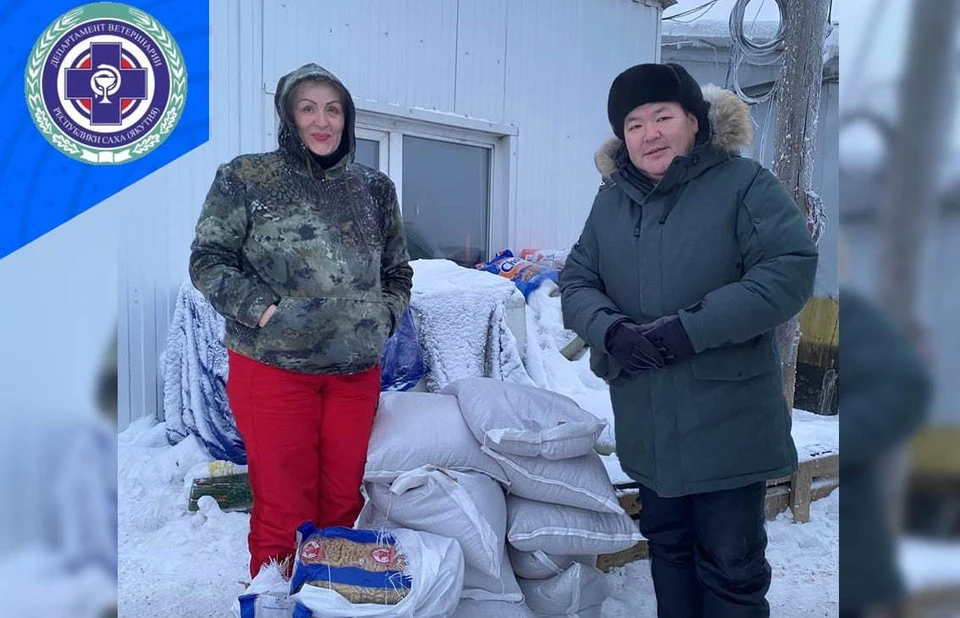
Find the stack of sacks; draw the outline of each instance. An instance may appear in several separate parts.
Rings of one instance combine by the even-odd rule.
[[[599,455],[592,449],[606,424],[566,397],[538,388],[473,378],[452,383],[441,392],[456,395],[464,420],[485,453],[500,464],[508,480],[507,513],[508,554],[528,607],[538,616],[561,616],[598,617],[607,593],[605,576],[594,567],[597,555],[625,550],[643,539],[635,523],[620,506]]]
[[[569,399],[546,390],[474,377],[450,384],[442,393],[385,393],[382,397],[369,447],[365,486],[369,500],[356,525],[365,528],[407,528],[456,538],[464,553],[464,586],[455,617],[598,616],[606,591],[605,577],[593,567],[597,554],[621,551],[642,540],[633,521],[621,510],[601,461],[592,446],[606,425]]]
[[[369,499],[357,521],[357,528],[401,528],[427,532],[456,539],[462,547],[464,569],[461,599],[481,603],[487,616],[522,617],[533,616],[523,604],[523,595],[506,554],[505,540],[507,513],[503,486],[507,484],[506,476],[496,460],[484,453],[464,422],[455,397],[450,395],[414,392],[382,393],[369,446],[364,487]]]

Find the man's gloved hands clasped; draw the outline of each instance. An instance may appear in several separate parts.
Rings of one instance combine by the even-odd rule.
[[[672,315],[660,318],[654,322],[638,325],[630,320],[624,320],[612,325],[606,334],[605,341],[607,349],[617,362],[628,371],[660,370],[666,365],[675,364],[695,355],[695,350],[678,316]]]
[[[660,352],[653,343],[644,336],[639,325],[630,320],[623,320],[610,327],[605,336],[607,350],[621,366],[628,371],[634,372],[655,369],[662,369],[665,364],[665,360]]]
[[[651,322],[640,326],[641,333],[658,349],[668,365],[676,364],[695,355],[695,351],[682,323],[677,315],[668,315]]]

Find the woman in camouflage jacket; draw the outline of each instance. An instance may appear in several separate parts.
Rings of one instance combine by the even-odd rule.
[[[359,492],[369,438],[380,389],[380,359],[386,338],[392,335],[409,300],[412,276],[395,188],[387,175],[354,162],[356,112],[350,93],[334,75],[316,64],[308,64],[279,79],[274,100],[280,121],[277,149],[273,152],[240,156],[220,167],[202,209],[190,254],[190,279],[226,321],[229,374],[226,392],[247,452],[249,477],[254,497],[249,544],[253,577],[268,560],[286,560],[295,550],[295,529],[306,520],[321,526],[352,526],[363,503]]]

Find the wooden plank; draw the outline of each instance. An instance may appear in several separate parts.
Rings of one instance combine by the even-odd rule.
[[[839,488],[840,483],[839,478],[825,478],[813,482],[811,489],[811,503],[827,497],[836,489]]]
[[[192,485],[187,509],[191,511],[198,511],[197,500],[203,496],[212,496],[223,511],[247,511],[251,509],[253,504],[253,496],[249,483],[247,473],[229,475],[195,479]]]
[[[561,350],[561,354],[568,360],[575,360],[586,347],[586,342],[578,336],[576,336]]]
[[[599,570],[606,573],[615,568],[621,567],[634,561],[647,559],[649,555],[648,541],[642,540],[641,542],[626,550],[612,554],[606,554],[598,556],[596,565]]]
[[[800,523],[805,523],[809,522],[809,513],[810,509],[812,477],[808,471],[801,468],[798,472],[794,474],[791,482],[790,499],[790,507],[793,514],[794,521]]]
[[[801,461],[797,472],[793,475],[790,486],[790,506],[795,522],[802,523],[810,522],[810,506],[813,499],[813,483],[820,485],[822,480],[836,478],[839,484],[839,453],[829,453]]]
[[[800,346],[798,350],[798,361],[825,369],[836,365],[838,359],[839,337],[839,299],[827,297],[812,297],[804,307],[800,315],[800,324],[802,333]]]
[[[912,458],[911,473],[918,477],[952,477],[960,480],[960,450],[957,446],[960,442],[960,428],[954,427],[937,426],[924,428],[918,431],[911,443],[911,452]]]
[[[767,492],[765,513],[767,521],[775,519],[781,513],[787,510],[790,504],[790,490],[789,486],[778,486],[773,488],[769,488]]]

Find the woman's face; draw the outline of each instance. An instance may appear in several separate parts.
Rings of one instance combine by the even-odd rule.
[[[339,91],[328,83],[307,83],[298,87],[293,99],[293,119],[299,135],[305,146],[316,155],[328,155],[336,151],[340,144],[345,122],[343,104]]]

